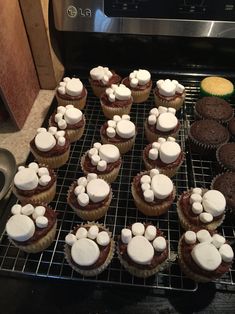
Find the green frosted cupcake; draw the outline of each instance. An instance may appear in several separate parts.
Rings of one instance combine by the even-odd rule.
[[[200,92],[202,97],[205,96],[215,96],[227,99],[234,93],[234,86],[232,82],[222,77],[219,77],[214,76],[210,77],[207,77],[202,80],[200,84]]]

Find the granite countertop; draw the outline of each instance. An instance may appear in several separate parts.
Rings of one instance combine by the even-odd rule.
[[[0,147],[8,149],[15,157],[17,165],[24,164],[28,156],[29,152],[29,143],[35,135],[36,131],[42,124],[44,120],[53,99],[55,92],[54,90],[40,90],[40,91],[34,103],[30,112],[22,129],[21,130],[17,130],[10,120],[8,120],[0,124]]]

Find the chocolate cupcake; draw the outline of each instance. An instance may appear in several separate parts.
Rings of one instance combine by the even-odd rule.
[[[197,118],[202,119],[212,119],[217,121],[221,123],[225,123],[229,121],[233,118],[233,110],[231,106],[228,102],[221,98],[217,97],[203,97],[196,102],[195,109],[195,114]]]
[[[54,128],[55,129],[49,128],[49,131],[53,132],[57,132],[57,128],[59,130],[63,130],[65,131],[68,138],[71,143],[76,141],[80,139],[82,136],[84,132],[85,124],[85,118],[83,114],[80,110],[76,108],[72,105],[69,105],[65,106],[61,106],[57,107],[57,109],[52,115],[49,120],[49,126]]]
[[[164,233],[150,223],[143,224],[139,222],[137,222],[126,228],[122,229],[117,245],[117,251],[120,262],[122,265],[128,272],[137,277],[146,278],[153,275],[162,270],[166,267],[168,259],[168,250],[169,252],[168,242],[165,238]]]
[[[206,157],[210,157],[213,158],[215,154],[216,149],[222,144],[228,142],[229,138],[229,134],[227,129],[215,120],[210,120],[207,119],[203,120],[199,120],[194,122],[190,127],[188,135],[191,143],[191,147],[192,151]]]
[[[133,101],[133,97],[131,95],[131,90],[124,85],[122,84],[118,85],[116,84],[112,84],[111,87],[107,88],[100,98],[101,107],[104,114],[106,118],[112,119],[114,115],[120,115],[129,114],[132,106]]]
[[[57,178],[55,172],[47,166],[42,164],[38,164],[35,162],[31,162],[28,166],[24,167],[25,166],[20,166],[14,178],[14,184],[12,190],[15,195],[20,201],[23,205],[24,204],[35,202],[40,203],[38,202],[50,203],[54,199],[56,192],[56,180]]]
[[[87,96],[87,91],[83,84],[82,83],[79,78],[73,78],[65,77],[62,82],[60,82],[56,92],[56,96],[58,103],[59,106],[65,106],[71,104],[76,108],[81,109],[85,107]]]
[[[231,140],[234,141],[235,141],[235,118],[234,118],[230,120],[228,124],[228,128],[230,135]]]
[[[218,148],[216,152],[216,156],[217,160],[221,167],[225,172],[227,170],[231,171],[235,171],[235,143],[225,143]]]
[[[167,140],[164,138],[158,138],[158,141],[148,145],[144,148],[143,155],[143,159],[146,169],[149,170],[156,168],[160,171],[161,174],[164,174],[170,177],[174,176],[182,164],[184,160],[184,155],[179,144],[175,142],[175,138],[171,137],[168,137]]]
[[[202,80],[200,84],[200,92],[202,96],[216,96],[221,98],[228,99],[234,92],[234,86],[232,82],[227,79],[223,78],[224,77],[210,76],[212,77],[207,77]]]
[[[34,138],[30,143],[30,149],[36,160],[40,163],[45,164],[52,168],[58,168],[65,164],[69,158],[70,146],[70,142],[67,137],[64,130],[58,131],[53,127],[53,129],[49,128],[48,132],[45,128],[37,128],[37,134]]]
[[[197,232],[191,231],[187,231],[181,238],[179,242],[178,248],[178,252],[179,264],[182,270],[186,276],[193,280],[197,282],[210,282],[215,280],[219,278],[229,271],[232,265],[234,254],[232,249],[230,245],[226,243],[226,239],[222,236],[214,232],[209,233],[206,229],[202,229]]]
[[[56,233],[57,220],[57,216],[56,212],[47,205],[43,203],[34,204],[27,204],[23,206],[19,204],[15,204],[11,209],[12,216],[9,219],[6,224],[6,231],[10,241],[18,248],[23,251],[29,253],[37,253],[42,251],[49,247],[53,241]]]
[[[148,216],[159,216],[167,212],[167,211],[172,204],[175,198],[176,192],[174,185],[170,178],[163,174],[159,174],[159,171],[156,169],[151,169],[153,170],[142,172],[134,177],[131,188],[132,194],[135,204],[139,211]]]
[[[235,213],[235,172],[226,172],[218,175],[212,180],[211,189],[215,189],[221,192],[224,196],[226,200],[227,207]]]
[[[107,67],[99,66],[92,69],[91,68],[89,81],[94,94],[96,96],[99,98],[105,91],[109,86],[110,88],[112,84],[119,84],[121,80],[121,77],[112,70],[108,70],[110,69]]]
[[[146,101],[147,101],[151,91],[152,85],[151,75],[149,71],[145,70],[134,70],[134,71],[130,73],[128,77],[125,77],[122,81],[122,83],[130,89],[133,98],[133,102],[136,103],[142,103]]]
[[[80,274],[87,277],[95,276],[99,274],[105,270],[110,263],[113,257],[115,248],[115,243],[109,230],[103,225],[92,222],[80,225],[79,225],[65,237],[65,257],[68,263],[72,268],[74,270]]]
[[[133,145],[134,145],[137,132],[136,133],[136,128],[133,122],[130,121],[130,117],[129,115],[125,115],[119,116],[120,115],[115,115],[112,120],[110,120],[103,124],[100,130],[101,142],[104,144],[112,144],[116,146],[119,150],[121,154],[125,154],[127,152],[132,149]]]
[[[225,217],[226,201],[224,195],[220,191],[216,190],[210,190],[198,188],[194,188],[184,192],[180,196],[177,203],[177,211],[180,222],[182,227],[186,230],[190,230],[197,231],[201,229],[214,230],[221,225]]]
[[[107,182],[102,179],[97,179],[97,174],[93,173],[89,173],[86,177],[81,177],[76,181],[74,181],[70,187],[68,192],[67,201],[70,206],[76,213],[79,217],[85,220],[91,221],[96,220],[104,216],[108,209],[112,199],[112,191],[110,186]]]
[[[175,115],[176,111],[174,108],[168,108],[160,106],[159,108],[154,108],[150,110],[149,115],[145,122],[144,123],[145,134],[146,138],[150,144],[151,143],[157,141],[159,137],[168,138],[169,136],[173,137],[177,137],[178,134],[181,126],[180,123]]]
[[[99,178],[103,179],[109,183],[111,183],[116,180],[117,176],[118,176],[122,161],[119,150],[115,145],[110,144],[106,144],[102,145],[103,144],[96,142],[93,147],[82,156],[81,161],[81,167],[84,174],[87,175],[90,173],[96,173]]]
[[[156,86],[154,90],[154,94],[155,104],[157,107],[161,106],[166,107],[170,107],[179,110],[182,106],[184,102],[186,94],[185,89],[185,87],[177,81],[168,79],[164,80],[161,79],[156,82]]]

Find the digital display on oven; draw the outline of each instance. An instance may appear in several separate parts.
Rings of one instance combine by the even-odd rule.
[[[104,0],[104,10],[106,15],[112,17],[125,17],[148,18],[171,19],[201,20],[226,21],[235,21],[235,0],[220,0],[218,1],[212,0],[141,0]]]

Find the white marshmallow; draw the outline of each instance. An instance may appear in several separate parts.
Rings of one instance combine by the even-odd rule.
[[[64,146],[66,142],[66,141],[65,137],[60,136],[59,138],[58,136],[57,143],[59,146]]]
[[[219,252],[221,256],[223,261],[227,263],[229,263],[233,261],[234,254],[232,249],[231,246],[225,243],[226,244],[224,244],[219,248]]]
[[[100,160],[97,165],[97,170],[101,172],[105,171],[107,168],[107,162],[104,160]]]
[[[66,107],[62,106],[58,106],[57,109],[57,113],[61,113],[63,116],[66,111]]]
[[[94,68],[90,71],[90,75],[93,80],[102,80],[105,73],[104,67],[100,66]]]
[[[31,190],[35,189],[38,185],[38,177],[34,169],[26,168],[16,173],[16,174],[14,178],[14,182],[15,186],[21,190]]]
[[[214,217],[216,217],[224,213],[226,205],[226,201],[225,198],[221,192],[216,190],[208,190],[203,196],[202,203],[205,211],[209,213]]]
[[[18,171],[20,171],[26,168],[23,166],[19,166],[18,169]]]
[[[48,185],[48,184],[51,180],[51,176],[49,175],[42,175],[39,180],[39,184],[42,186],[44,186]]]
[[[67,123],[64,119],[60,119],[62,120],[59,120],[57,124],[58,124],[59,129],[64,130],[67,128]]]
[[[171,114],[173,113],[166,112],[159,115],[156,126],[157,130],[164,132],[167,132],[172,130],[177,126],[178,122],[178,121],[175,115]]]
[[[100,160],[100,156],[98,155],[94,155],[91,157],[91,161],[92,165],[96,166],[96,164],[97,166]]]
[[[67,82],[65,89],[66,89],[66,93],[71,96],[79,96],[81,93],[83,89],[83,85],[81,81],[79,79],[73,78]]]
[[[109,127],[106,129],[106,133],[109,138],[114,138],[116,134],[116,132],[114,128],[113,127]]]
[[[42,127],[41,127],[37,129],[37,133],[43,133],[47,132],[46,128]]]
[[[154,200],[154,194],[152,190],[150,188],[149,190],[145,190],[143,193],[144,198],[146,202],[153,202]]]
[[[128,120],[122,120],[117,123],[116,130],[117,134],[122,138],[126,139],[133,138],[131,137],[135,136],[136,130],[134,123]]]
[[[158,139],[158,143],[162,144],[162,143],[166,142],[166,139],[162,137],[159,137]]]
[[[192,205],[192,212],[197,215],[201,214],[203,211],[203,207],[201,203],[199,202],[194,202]]]
[[[73,106],[75,105],[70,104],[66,105],[65,109],[66,107],[66,110],[73,108],[76,108]]]
[[[196,233],[192,231],[187,231],[184,236],[185,242],[188,244],[195,244],[196,242],[196,238],[197,240],[196,235]]]
[[[95,242],[91,240],[86,238],[83,238],[78,240],[72,245],[71,252],[71,256],[74,262],[79,265],[82,266],[89,266],[94,264],[97,260],[100,254],[100,251],[98,246]]]
[[[160,174],[159,174],[152,177],[151,186],[152,189],[156,198],[159,199],[164,199],[166,198],[172,193],[173,189],[173,184],[170,178],[169,179],[166,175]]]
[[[85,188],[87,184],[87,178],[85,177],[81,177],[77,180],[77,184],[79,185],[83,185]]]
[[[119,100],[127,100],[131,98],[131,90],[124,85],[122,84],[123,85],[119,85],[115,90],[115,97]]]
[[[87,183],[91,181],[92,180],[99,178],[98,177],[96,173],[88,173],[87,178]]]
[[[93,147],[97,149],[99,152],[99,150],[102,145],[101,143],[97,142],[93,144]],[[115,126],[116,126],[116,125],[115,124]]]
[[[36,219],[36,226],[39,228],[46,228],[48,225],[48,218],[44,216],[38,216]]]
[[[134,88],[138,85],[138,79],[136,78],[132,78],[130,81],[130,85],[133,89]]]
[[[61,131],[57,131],[55,135],[55,138],[58,139],[60,137],[64,137],[65,135],[65,131],[63,130],[59,130]]]
[[[168,112],[168,108],[161,106],[158,107],[159,114],[160,116],[160,114]]]
[[[59,86],[57,89],[57,91],[60,93],[58,94],[65,95],[66,93],[66,91],[65,86]]]
[[[155,226],[151,225],[150,225],[145,229],[145,233],[144,235],[147,240],[151,241],[155,239],[157,231]]]
[[[213,244],[206,242],[205,242],[195,245],[191,253],[191,255],[195,263],[201,268],[207,271],[213,271],[217,269],[220,265],[222,260],[220,254]]]
[[[175,142],[177,140],[173,137],[169,136],[167,139],[167,141],[171,142]]]
[[[87,234],[88,238],[95,240],[94,239],[98,236],[99,230],[98,226],[94,225],[93,225],[89,228],[88,232],[88,236]]]
[[[174,114],[175,116],[176,112],[176,109],[174,108],[169,107],[167,111]]]
[[[67,234],[65,238],[66,245],[67,244],[71,246],[77,241],[77,239],[75,235],[71,233],[69,234]]]
[[[157,169],[151,169],[150,172],[150,176],[151,178],[157,174],[159,174],[159,170]]]
[[[79,109],[75,108],[69,108],[71,109],[67,109],[64,115],[64,118],[67,123],[68,124],[73,125],[81,121],[82,119],[83,114],[82,113]]]
[[[86,238],[88,233],[87,229],[83,227],[80,227],[76,232],[76,237],[77,239]]]
[[[67,83],[68,82],[71,80],[70,77],[64,77],[63,80],[63,82]]]
[[[105,91],[106,95],[114,94],[113,93],[113,89],[109,87],[109,89],[108,87]]]
[[[135,236],[142,236],[144,234],[145,230],[145,228],[143,224],[138,222],[137,222],[133,224],[132,227],[132,234]]]
[[[214,234],[212,237],[212,243],[216,248],[220,248],[225,242],[225,238],[222,236],[218,234]]]
[[[123,243],[128,244],[132,238],[132,233],[130,229],[125,228],[121,230],[121,240]]]
[[[44,216],[44,215],[46,211],[46,208],[45,207],[40,205],[41,206],[36,206],[35,208],[32,216],[34,220],[38,219],[36,218],[40,216]]]
[[[164,81],[160,84],[158,85],[159,93],[164,96],[169,97],[173,96],[175,95],[176,87],[174,83],[169,80],[166,80]]]
[[[191,194],[190,199],[190,204],[194,204],[192,203],[197,202],[201,203],[202,202],[202,198],[200,194]]]
[[[13,205],[11,209],[11,213],[14,215],[18,214],[22,214],[21,213],[22,206],[20,204],[17,204]]]
[[[28,166],[28,168],[33,169],[36,173],[38,171],[39,167],[39,165],[35,162],[31,162]]]
[[[158,88],[159,88],[159,87],[164,81],[165,80],[161,79],[157,81],[156,84]]]
[[[25,215],[18,214],[11,216],[6,225],[6,231],[9,237],[14,240],[22,242],[26,241],[32,237],[35,231],[35,226],[33,220],[27,216]]]
[[[210,242],[208,243],[212,242],[212,238],[210,234],[207,230],[203,229],[201,230],[200,230],[196,233],[198,241],[201,242]]]
[[[155,125],[157,121],[157,117],[154,115],[152,114],[148,116],[148,124],[151,125]]]
[[[26,204],[26,205],[22,207],[21,212],[23,215],[29,216],[33,214],[34,212],[34,206],[31,204]]]
[[[158,149],[154,148],[152,148],[151,150],[150,148],[148,155],[149,159],[153,160],[157,160],[158,156]]]
[[[120,154],[119,150],[115,145],[109,144],[105,144],[101,146],[99,150],[99,154],[102,160],[104,160],[108,163],[114,162],[118,160],[120,158]]]
[[[48,132],[52,134],[53,135],[55,135],[57,132],[57,127],[52,127],[54,126],[50,127],[49,126]]]
[[[115,129],[116,127],[116,122],[113,120],[108,120],[107,124],[109,125],[107,126]]]
[[[89,198],[88,194],[84,193],[80,193],[79,195],[78,193],[77,200],[80,206],[84,207],[89,204]]]
[[[161,161],[167,164],[174,163],[172,162],[176,161],[179,156],[181,152],[181,148],[178,143],[166,141],[161,144],[159,151]]]
[[[117,88],[119,86],[116,84],[111,84],[111,87],[114,92]]]
[[[108,98],[110,102],[114,102],[115,100],[115,95],[112,93],[111,92],[108,96]]]
[[[137,235],[131,239],[127,246],[127,252],[129,257],[135,262],[139,264],[145,265],[150,264],[152,259],[154,255],[154,251],[153,247],[149,241],[143,236],[139,235]]]
[[[180,94],[182,94],[184,92],[185,88],[183,85],[179,84],[178,84],[176,88],[176,92]]]
[[[118,115],[114,115],[113,117],[113,121],[117,122],[116,123],[120,121],[121,121],[121,117]]]
[[[127,114],[123,114],[121,118],[123,119],[121,120],[130,120],[130,116]]]
[[[143,192],[147,190],[150,190],[150,184],[148,183],[142,183],[141,186],[141,188]]]
[[[59,121],[63,119],[63,114],[62,113],[59,113],[55,114],[55,115],[54,119],[57,124],[58,124]],[[51,132],[50,132],[51,134],[53,133]]]
[[[200,188],[193,188],[192,192],[193,194],[197,194],[202,195],[202,189]]]
[[[109,81],[109,77],[105,74],[102,79],[101,81],[105,84],[107,84]]]
[[[109,244],[110,240],[110,238],[107,232],[106,231],[102,231],[98,233],[96,240],[99,245],[103,246],[107,246]]]
[[[149,115],[156,115],[154,116],[158,117],[159,113],[158,109],[156,108],[152,108],[150,111]]]
[[[74,189],[74,194],[77,196],[82,193],[85,193],[85,187],[83,185],[79,185],[75,187],[77,188]]]
[[[95,148],[91,148],[88,152],[88,156],[91,158],[93,155],[97,155],[98,154],[98,150]]]
[[[213,221],[213,217],[210,213],[202,212],[199,216],[200,221],[204,223],[209,223]]]
[[[151,79],[151,75],[149,71],[145,70],[139,70],[137,73],[136,77],[138,80],[139,85],[143,85],[147,84],[150,80]]]
[[[151,182],[151,177],[148,175],[143,175],[140,180],[141,184],[146,183],[150,184]]]
[[[161,236],[158,236],[153,242],[153,246],[156,251],[159,252],[163,252],[166,248],[167,243],[166,242],[165,238]]]
[[[56,145],[56,141],[54,136],[48,132],[40,132],[42,133],[38,133],[35,138],[35,144],[38,150],[44,152],[49,151]]]
[[[49,175],[49,171],[48,168],[44,167],[40,167],[38,170],[38,174],[40,177],[44,175]]]
[[[98,179],[100,178],[92,180],[89,182],[88,183],[86,189],[90,199],[95,203],[101,202],[103,200],[109,195],[110,191],[110,187],[108,183],[102,179]]]
[[[152,148],[159,149],[161,145],[159,142],[153,142],[152,144]]]

